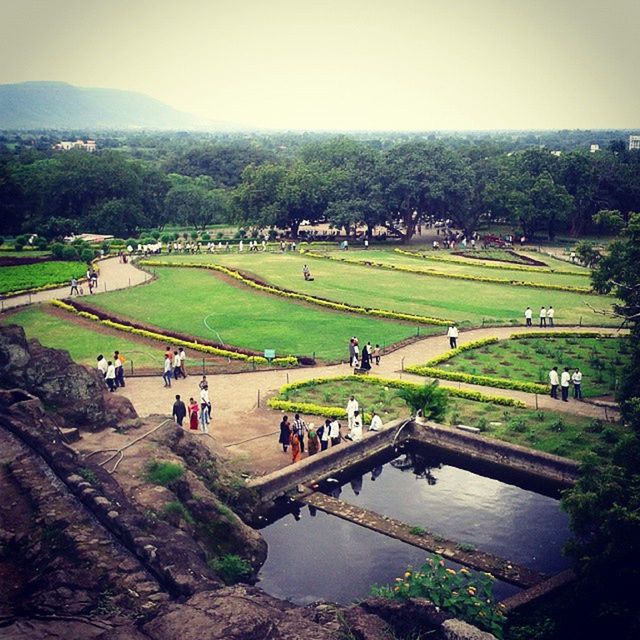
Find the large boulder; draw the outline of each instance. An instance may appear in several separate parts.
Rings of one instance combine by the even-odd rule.
[[[36,341],[27,341],[23,329],[12,325],[0,328],[0,385],[5,388],[14,387],[23,389],[41,399],[44,405],[59,414],[69,426],[95,431],[137,418],[137,414],[128,399],[108,393],[99,373],[74,363],[67,352],[43,347]]]

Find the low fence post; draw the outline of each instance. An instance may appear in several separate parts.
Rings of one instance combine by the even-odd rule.
[[[130,360],[130,375],[132,375],[133,377],[134,371],[134,361],[132,360]]]
[[[579,326],[582,327],[582,316],[580,316],[579,322]]]
[[[205,373],[205,359],[203,356],[202,361],[202,374],[204,377]]]
[[[535,397],[535,403],[536,409],[537,411],[539,407],[538,406],[538,395],[536,392]]]
[[[401,362],[401,371],[404,371],[404,363],[405,357],[402,357]]]
[[[257,393],[257,408],[260,408],[260,391],[258,388]]]

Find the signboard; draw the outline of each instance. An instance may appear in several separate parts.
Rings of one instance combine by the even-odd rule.
[[[265,349],[264,352],[264,356],[269,362],[275,358],[276,353],[274,349]]]

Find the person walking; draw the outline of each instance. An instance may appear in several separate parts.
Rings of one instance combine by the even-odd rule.
[[[175,400],[172,411],[172,416],[175,420],[175,421],[179,426],[183,426],[183,421],[187,413],[186,405],[181,399],[181,395],[176,395]]]
[[[320,440],[320,447],[321,451],[327,450],[329,445],[330,435],[331,421],[328,419],[326,419],[324,424],[319,427],[317,431],[317,434]]]
[[[549,306],[547,310],[546,319],[547,319],[547,323],[549,327],[554,327],[554,317],[555,313],[553,307]]]
[[[162,376],[164,382],[164,386],[169,388],[171,387],[172,369],[172,361],[170,357],[165,357],[164,362],[164,367]]]
[[[292,460],[292,464],[298,462],[300,459],[301,454],[300,445],[300,441],[295,431],[292,431],[290,438]]]
[[[107,361],[107,370],[105,374],[105,380],[110,392],[114,392],[116,389],[116,370],[114,365],[111,361]]]
[[[353,395],[351,395],[347,404],[346,409],[347,416],[348,420],[348,428],[349,430],[348,437],[352,437],[352,432],[354,420],[355,413],[359,410],[359,404]]]
[[[180,364],[180,358],[179,354],[176,349],[173,353],[172,362],[173,372],[173,376],[176,381],[181,375]]]
[[[340,424],[338,420],[335,420],[330,423],[330,429],[329,436],[331,440],[332,447],[340,444],[341,439],[340,428]]]
[[[185,366],[186,356],[186,352],[185,352],[183,347],[180,347],[178,351],[179,363],[180,372],[183,378],[187,377]]]
[[[447,335],[449,339],[450,347],[452,349],[457,349],[457,339],[459,335],[458,329],[455,324],[451,324],[448,329]]]
[[[98,371],[102,374],[103,379],[105,378],[108,366],[106,360],[102,354],[99,354],[97,358],[97,367]]]
[[[355,355],[355,337],[350,338],[349,347],[349,363],[352,368],[353,364]]]
[[[582,379],[582,372],[577,367],[572,375],[573,389],[573,397],[578,400],[582,399],[581,385]]]
[[[551,398],[557,399],[557,390],[560,383],[557,366],[554,366],[549,373],[550,393]]]
[[[287,415],[284,415],[279,425],[280,429],[279,442],[282,446],[283,452],[286,453],[290,444],[292,431],[291,426]]]
[[[297,412],[294,417],[294,423],[293,421],[292,431],[297,435],[300,453],[304,453],[305,451],[304,437],[308,427]]]
[[[70,284],[70,295],[74,294],[79,295],[78,285],[78,281],[75,277],[71,279]]]
[[[314,426],[314,424],[310,424],[308,434],[308,455],[310,456],[314,455],[319,452],[320,446],[320,441]]]
[[[371,346],[369,342],[364,345],[362,352],[362,356],[360,368],[365,371],[369,371],[371,368]]]
[[[539,324],[540,328],[548,326],[546,321],[547,315],[546,309],[543,305],[540,310],[539,315]]]
[[[383,424],[381,419],[377,412],[373,411],[371,422],[369,426],[369,431],[378,431],[382,428]]]
[[[203,374],[202,379],[198,384],[199,389],[201,390],[206,387],[208,388],[208,382],[205,374],[204,376]]]
[[[114,351],[114,364],[116,371],[116,386],[125,387],[124,366],[125,359],[119,351]]]
[[[189,422],[190,430],[198,430],[198,404],[192,396],[189,401],[188,414],[189,412]]]
[[[532,326],[532,309],[529,307],[527,307],[524,314],[525,318],[525,325],[528,327]]]
[[[357,338],[354,338],[354,342],[353,347],[354,352],[352,366],[353,368],[357,368],[359,365],[359,360],[360,356],[359,351],[359,346]]]
[[[560,381],[561,387],[561,394],[563,402],[568,402],[569,387],[571,378],[568,367],[565,367],[561,375]]]
[[[205,385],[200,391],[200,427],[204,434],[208,434],[208,427],[210,420],[211,406],[209,394],[208,389],[208,385]]]
[[[381,350],[379,344],[376,344],[374,349],[373,352],[373,357],[375,361],[376,366],[380,366]]]

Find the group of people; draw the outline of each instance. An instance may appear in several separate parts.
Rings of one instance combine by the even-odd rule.
[[[328,449],[329,445],[336,446],[342,441],[341,424],[337,419],[327,419],[317,429],[312,422],[308,426],[297,412],[292,423],[285,414],[280,422],[279,441],[285,454],[291,446],[291,453],[292,463],[298,462],[305,451],[305,446],[309,456]],[[344,439],[359,443],[363,438],[363,423],[358,402],[352,394],[347,403],[346,410],[348,422],[348,432]],[[383,425],[381,417],[374,410],[368,431],[379,431]]]
[[[562,401],[568,402],[569,392],[570,386],[573,385],[573,397],[578,400],[582,400],[582,394],[581,387],[583,375],[579,368],[575,368],[572,374],[566,366],[560,375],[558,372],[558,367],[554,366],[549,372],[550,396],[555,399],[558,399],[558,387],[560,387]]]
[[[209,426],[211,419],[211,403],[207,378],[204,375],[199,383],[199,399],[192,397],[189,398],[189,404],[186,405],[179,394],[175,396],[175,400],[172,410],[172,416],[178,425],[183,426],[184,419],[188,416],[188,421],[189,429],[207,434],[209,433]]]
[[[97,356],[97,370],[101,373],[110,392],[115,392],[118,387],[125,387],[125,383],[124,366],[125,358],[119,351],[115,351],[111,360],[108,360],[101,354]]]
[[[351,367],[363,371],[369,371],[374,361],[376,365],[380,365],[381,353],[381,349],[378,343],[373,348],[369,341],[362,347],[362,353],[360,353],[358,337],[354,336],[350,339],[348,348],[349,356],[349,362]]]
[[[98,285],[98,274],[96,270],[91,267],[86,270],[86,276],[87,286],[90,294],[93,294]],[[84,292],[77,278],[73,277],[70,281],[70,295],[83,295]]]
[[[548,307],[542,306],[539,312],[539,327],[554,327],[555,309],[551,306]],[[525,326],[532,326],[533,310],[528,306],[525,310],[524,317],[525,315]]]
[[[167,346],[164,356],[162,377],[164,382],[165,387],[170,388],[172,379],[186,378],[187,376],[185,365],[186,357],[186,353],[183,348],[173,349],[169,346]]]

